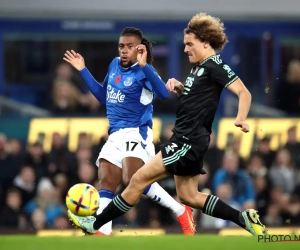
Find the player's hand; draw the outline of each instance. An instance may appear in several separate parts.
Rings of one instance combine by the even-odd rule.
[[[137,56],[137,60],[140,66],[142,67],[146,66],[147,62],[147,50],[145,45],[141,44],[136,47],[138,53]]]
[[[85,68],[85,62],[83,57],[78,53],[77,53],[73,50],[71,50],[71,52],[67,50],[64,56],[63,60],[64,60],[69,63],[76,69],[79,71],[80,71]]]
[[[247,133],[249,132],[249,125],[245,122],[236,120],[234,124],[236,127],[240,127],[242,132]]]
[[[166,86],[168,90],[177,94],[180,95],[183,93],[184,89],[184,85],[180,82],[174,78],[170,78],[172,79],[169,79],[166,85]]]

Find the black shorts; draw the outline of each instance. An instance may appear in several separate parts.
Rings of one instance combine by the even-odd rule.
[[[179,176],[193,176],[206,173],[203,169],[203,161],[204,155],[208,148],[210,140],[210,134],[202,135],[196,145],[194,142],[193,144],[189,143],[189,140],[179,139],[174,136],[172,136],[168,142],[160,146],[161,151],[164,164],[168,172],[171,174]]]

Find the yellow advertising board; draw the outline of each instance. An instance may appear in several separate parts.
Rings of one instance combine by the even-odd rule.
[[[253,149],[256,137],[259,140],[266,136],[271,136],[271,149],[276,150],[279,146],[283,146],[287,141],[287,132],[290,127],[296,126],[298,131],[297,136],[300,142],[300,119],[284,118],[256,118],[246,119],[250,127],[250,132],[246,134],[241,132],[240,129],[234,126],[235,118],[225,118],[220,120],[218,128],[217,139],[217,146],[221,149],[225,149],[227,145],[229,136],[232,135],[236,138],[239,138],[241,142],[241,147],[240,152],[242,157],[247,158]],[[107,133],[109,125],[107,118],[36,118],[31,120],[29,129],[28,142],[33,143],[39,141],[43,143],[44,150],[48,153],[51,149],[53,133],[57,132],[65,136],[68,136],[68,146],[70,151],[73,152],[77,149],[79,134],[84,132],[90,135],[94,144],[98,143],[101,137]],[[162,121],[158,118],[153,118],[153,126],[154,142],[160,141],[159,140],[162,128]]]
[[[102,136],[106,135],[109,127],[108,119],[104,118],[36,118],[31,120],[29,129],[28,142],[32,144],[38,141],[42,143],[44,148],[45,152],[49,152],[51,149],[52,141],[52,137],[54,133],[59,133],[64,136],[68,136],[68,147],[71,152],[76,151],[78,143],[79,135],[81,133],[86,133],[90,135],[94,144],[97,144]],[[159,140],[162,127],[162,121],[158,118],[153,118],[153,131],[154,141],[156,142]]]
[[[218,128],[217,142],[217,146],[221,149],[225,149],[227,145],[229,135],[233,135],[235,138],[239,138],[241,146],[240,151],[241,156],[245,158],[249,157],[254,145],[255,139],[256,138],[259,140],[266,136],[270,136],[271,140],[270,145],[273,150],[275,150],[279,147],[285,145],[287,141],[287,135],[288,129],[293,126],[297,126],[297,137],[300,142],[300,119],[284,118],[259,118],[247,119],[247,123],[249,124],[250,128],[250,133],[242,133],[239,128],[234,127],[234,123],[235,119],[231,118],[225,118],[220,120]]]

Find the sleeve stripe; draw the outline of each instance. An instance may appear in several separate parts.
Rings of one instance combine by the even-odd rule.
[[[238,79],[238,76],[235,76],[232,80],[225,85],[224,88],[226,88],[231,84],[237,79]]]

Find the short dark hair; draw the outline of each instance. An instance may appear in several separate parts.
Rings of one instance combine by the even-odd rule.
[[[217,51],[221,51],[224,47],[228,40],[225,33],[225,28],[223,22],[219,19],[206,14],[207,13],[199,13],[192,17],[192,18],[188,24],[188,26],[184,31],[185,34],[188,34],[193,33],[196,37],[198,39],[202,42],[209,42],[211,47],[215,50]]]
[[[148,39],[144,37],[142,32],[140,29],[133,27],[127,27],[123,29],[120,35],[120,36],[131,35],[135,35],[141,40],[141,44],[145,45],[147,50],[147,62],[148,64],[152,64],[154,62],[154,58],[152,54],[152,43]]]
[[[10,187],[12,188],[8,189],[6,194],[7,196],[11,194],[17,195],[21,197],[21,193],[19,189],[15,187]]]

